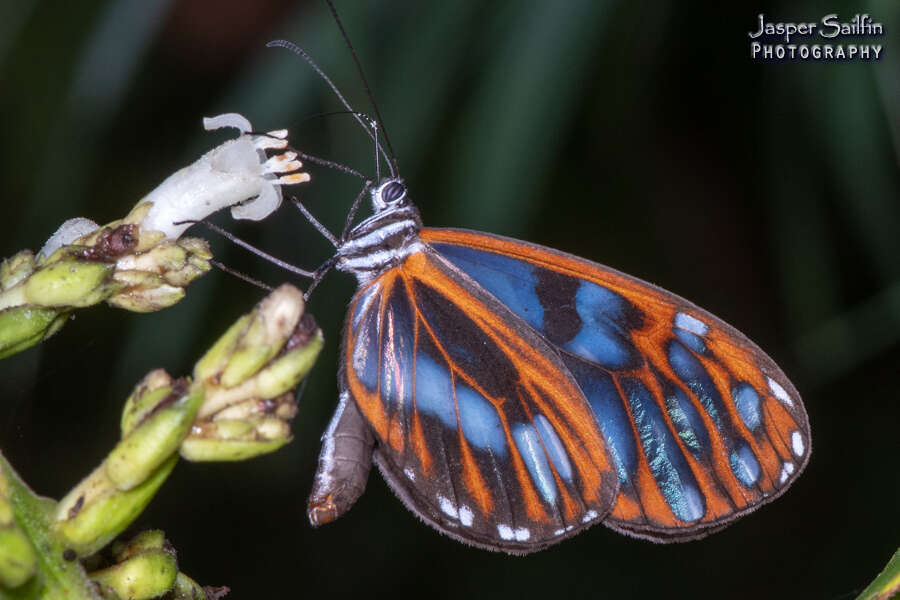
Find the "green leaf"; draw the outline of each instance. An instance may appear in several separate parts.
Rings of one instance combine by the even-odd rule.
[[[4,590],[4,598],[32,598],[39,597],[43,600],[54,600],[58,599],[75,600],[87,599],[94,600],[98,598],[78,561],[68,561],[63,557],[67,548],[51,533],[52,529],[51,525],[56,507],[56,501],[35,495],[18,476],[0,452],[0,478],[5,479],[9,498],[16,521],[25,532],[37,551],[38,563],[38,574],[24,585],[14,590]]]
[[[900,549],[892,557],[885,568],[867,588],[857,598],[857,600],[889,600],[893,598],[900,598]]]

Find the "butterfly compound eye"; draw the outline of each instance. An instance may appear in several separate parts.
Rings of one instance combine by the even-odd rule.
[[[381,200],[386,204],[390,204],[402,199],[405,195],[407,190],[405,185],[401,182],[397,181],[391,181],[384,185],[381,190]]]

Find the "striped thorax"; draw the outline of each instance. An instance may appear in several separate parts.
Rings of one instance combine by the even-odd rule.
[[[409,255],[422,250],[422,245],[418,233],[421,227],[421,220],[417,209],[409,202],[405,185],[398,179],[389,179],[372,190],[372,203],[374,214],[360,223],[352,229],[347,239],[337,250],[337,270],[353,273],[361,284],[368,282],[386,270],[398,265]]]

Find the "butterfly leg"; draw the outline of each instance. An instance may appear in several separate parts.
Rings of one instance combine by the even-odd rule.
[[[313,291],[324,277],[337,263],[337,256],[336,256],[329,259],[319,267],[316,270],[313,274],[312,279],[309,286],[304,294],[304,300],[308,301]]]
[[[341,400],[322,439],[323,443],[313,487],[308,502],[307,513],[311,524],[316,526],[332,522],[349,510],[364,490],[372,463],[372,455],[375,439],[368,425],[364,420],[349,392],[341,392]]]
[[[265,260],[283,269],[302,277],[309,278],[315,278],[316,272],[304,270],[291,264],[281,260],[255,247],[251,244],[242,240],[220,227],[204,220],[184,220],[173,222],[173,225],[179,225],[189,223],[202,225],[220,235],[231,242],[247,250]],[[240,277],[246,279],[246,277]]]

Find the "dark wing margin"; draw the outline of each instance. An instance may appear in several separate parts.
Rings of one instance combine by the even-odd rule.
[[[385,272],[358,292],[351,305],[344,339],[342,388],[350,393],[378,441],[374,459],[393,490],[420,518],[449,536],[483,548],[525,554],[557,542],[606,517],[616,500],[618,484],[614,463],[594,419],[593,412],[565,365],[549,344],[498,301],[429,250],[409,256],[401,266]]]
[[[616,531],[660,542],[684,541],[704,536],[781,495],[807,465],[811,449],[810,425],[798,392],[777,365],[745,336],[716,317],[670,292],[596,263],[535,245],[483,233],[449,229],[422,229],[421,239],[451,264],[479,284],[552,346],[588,401],[615,462],[619,483],[616,505],[604,522]]]

